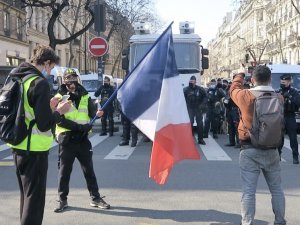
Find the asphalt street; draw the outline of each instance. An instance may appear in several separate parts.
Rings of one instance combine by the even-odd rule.
[[[121,129],[112,137],[100,137],[98,132],[91,133],[90,139],[93,145],[94,159],[94,166],[97,177],[101,195],[106,196],[104,200],[111,204],[111,210],[103,210],[89,206],[89,196],[84,178],[78,161],[75,162],[70,184],[70,191],[68,201],[69,207],[65,212],[59,213],[52,212],[57,202],[57,173],[58,146],[54,145],[50,151],[45,212],[43,225],[94,225],[98,224],[107,225],[175,225],[179,224],[200,225],[239,225],[241,219],[240,214],[241,185],[238,166],[239,149],[224,146],[228,141],[228,135],[221,135],[215,140],[210,137],[206,139],[207,145],[203,146],[197,145],[202,158],[198,161],[183,161],[175,166],[166,185],[160,186],[148,177],[149,164],[152,144],[143,142],[140,134],[138,146],[134,148],[127,146],[118,146],[121,133]],[[11,152],[4,143],[0,143],[0,225],[19,225],[19,191],[12,159]],[[289,225],[300,225],[299,211],[300,199],[300,165],[292,165],[292,153],[289,147],[289,141],[287,136],[281,164],[282,168],[282,182],[286,197],[286,218]],[[256,225],[274,224],[274,217],[271,206],[271,197],[262,174],[258,184],[256,199]]]

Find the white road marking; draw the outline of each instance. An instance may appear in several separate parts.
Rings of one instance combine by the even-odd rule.
[[[104,159],[121,160],[127,160],[134,151],[136,147],[132,147],[129,145],[125,146],[121,146],[117,145]],[[137,145],[139,144],[141,140],[139,140],[137,144]]]
[[[206,139],[204,139],[206,143],[206,145],[200,145],[201,147],[201,149],[207,160],[214,161],[220,161],[218,160],[227,161],[232,161],[232,160],[220,146],[209,134],[209,137]]]
[[[6,150],[11,148],[5,144],[1,144],[3,145],[0,145],[0,152]]]
[[[96,134],[89,138],[90,141],[92,145],[92,149],[93,148],[103,141],[109,137],[110,136],[99,136],[98,132],[97,134]]]
[[[93,135],[90,139],[93,148],[103,141],[107,138],[109,137],[107,136],[99,136],[98,134],[94,134],[96,135]],[[0,151],[2,151],[11,148],[9,147],[5,144],[0,146]],[[10,156],[3,158],[3,160],[13,160],[13,155],[10,155]],[[58,144],[58,143],[54,141],[52,145],[52,148],[56,147]],[[7,147],[6,149],[2,146],[6,146]]]

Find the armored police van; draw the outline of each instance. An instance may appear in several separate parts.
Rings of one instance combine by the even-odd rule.
[[[181,79],[182,87],[188,86],[189,80],[191,76],[195,76],[197,79],[197,84],[200,85],[200,75],[203,75],[204,69],[208,69],[208,50],[203,48],[201,44],[201,37],[194,33],[194,23],[186,21],[179,24],[180,34],[173,34],[174,48],[175,52],[175,56],[179,74]],[[122,68],[128,71],[130,71],[135,67],[148,51],[152,46],[160,35],[161,34],[150,34],[149,25],[145,23],[141,22],[134,25],[136,34],[131,37],[129,41],[130,46],[128,50],[123,51],[122,58]]]

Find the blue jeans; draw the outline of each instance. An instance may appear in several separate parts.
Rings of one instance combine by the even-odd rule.
[[[279,153],[278,153],[277,149],[267,150],[262,150],[253,148],[249,148],[241,151],[239,160],[240,164],[240,170],[242,182],[242,196],[241,203],[242,225],[253,225],[254,223],[255,209],[256,199],[255,197],[258,180],[261,170],[263,174],[267,183],[272,196],[272,208],[275,215],[275,220],[274,225],[286,225],[285,214],[285,197],[281,185],[281,173]]]

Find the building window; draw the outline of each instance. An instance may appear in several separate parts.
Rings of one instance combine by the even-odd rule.
[[[10,29],[10,14],[8,12],[4,12],[4,29],[5,31],[9,31]]]
[[[22,23],[22,19],[19,17],[17,17],[16,24],[17,34],[22,35],[22,30],[23,28]]]

